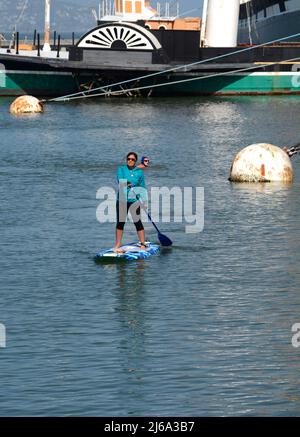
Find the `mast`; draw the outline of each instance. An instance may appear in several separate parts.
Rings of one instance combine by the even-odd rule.
[[[50,12],[51,0],[45,0],[45,23],[44,38],[44,42],[43,51],[47,52],[51,51],[50,42]]]
[[[204,16],[203,14],[204,28],[202,33],[201,31],[201,44],[208,47],[235,47],[237,44],[238,27],[240,4],[240,0],[231,0],[230,2],[227,0],[209,0],[204,3]]]
[[[201,25],[200,42],[200,46],[202,47],[206,45],[206,30],[207,14],[208,4],[208,0],[204,0],[203,6],[202,19]]]

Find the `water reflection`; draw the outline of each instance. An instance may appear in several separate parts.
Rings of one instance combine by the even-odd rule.
[[[144,325],[145,325],[144,316],[144,310],[145,292],[144,288],[145,274],[145,263],[142,259],[141,262],[131,263],[116,266],[116,271],[115,280],[116,278],[115,296],[117,300],[115,311],[118,313],[119,319],[124,336],[120,344],[122,350],[129,354],[125,361],[127,362],[136,356],[136,353],[140,352],[143,345]]]
[[[130,392],[130,400],[136,403],[137,399],[140,395],[140,384],[142,377],[142,372],[145,366],[146,352],[145,340],[147,333],[147,320],[145,286],[145,263],[143,259],[139,262],[131,263],[125,263],[121,265],[109,266],[115,268],[115,282],[114,295],[116,299],[115,310],[120,327],[119,330],[122,334],[119,340],[118,348],[119,364],[123,374],[123,378],[126,383],[119,387],[118,400],[121,405],[123,410],[129,408],[128,414],[130,413],[128,393]]]
[[[258,207],[260,212],[265,211],[273,211],[276,216],[276,211],[281,213],[280,214],[283,218],[287,219],[290,213],[289,209],[291,205],[290,202],[292,195],[292,183],[275,182],[273,183],[230,183],[230,189],[234,196],[233,200],[236,201],[238,196],[240,202],[247,202],[249,206]],[[271,218],[272,219],[274,218],[273,214]]]
[[[253,193],[257,193],[274,194],[279,192],[282,193],[288,193],[290,188],[293,186],[292,182],[279,182],[257,183],[245,183],[247,182],[239,183],[235,183],[231,182],[230,184],[232,188],[238,190],[243,191],[250,194]]]

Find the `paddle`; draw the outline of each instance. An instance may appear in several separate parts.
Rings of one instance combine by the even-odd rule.
[[[165,235],[160,232],[157,226],[152,219],[150,215],[140,200],[140,203],[145,212],[146,212],[149,219],[153,225],[156,230],[158,234],[158,238],[162,246],[166,246],[164,247],[170,246],[173,244],[171,240]]]
[[[165,235],[160,232],[157,226],[152,219],[150,215],[146,209],[143,203],[139,200],[140,203],[142,207],[146,213],[149,219],[156,230],[158,234],[158,238],[162,246],[166,246],[164,247],[170,246],[173,244],[171,240]]]
[[[157,226],[152,219],[144,204],[141,200],[141,199],[137,197],[137,199],[139,202],[141,206],[146,213],[149,219],[156,230],[158,234],[158,238],[159,240],[161,245],[167,247],[172,245],[173,244],[171,240],[165,235],[160,232]],[[134,193],[135,195],[137,194],[135,193]],[[133,189],[132,191],[134,192]]]

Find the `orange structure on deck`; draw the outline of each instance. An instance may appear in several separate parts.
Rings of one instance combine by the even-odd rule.
[[[166,30],[189,30],[200,31],[201,23],[201,19],[196,17],[188,17],[186,18],[180,18],[172,19],[162,18],[152,19],[145,22],[146,27],[153,30],[163,29]]]

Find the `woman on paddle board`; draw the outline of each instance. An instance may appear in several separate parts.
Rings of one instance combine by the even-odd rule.
[[[129,211],[135,225],[141,249],[145,249],[146,245],[145,240],[145,233],[143,224],[141,220],[141,215],[140,204],[138,200],[140,198],[143,202],[147,201],[147,193],[145,183],[144,175],[143,171],[136,166],[138,158],[137,154],[134,152],[127,153],[126,165],[122,166],[117,169],[117,180],[119,185],[119,189],[116,207],[117,211],[116,242],[114,248],[114,252],[121,252],[120,248],[123,235],[123,231],[128,213]]]

